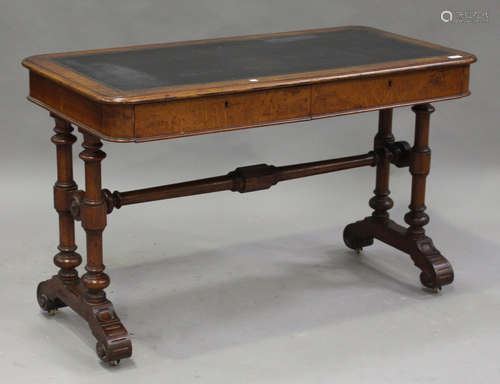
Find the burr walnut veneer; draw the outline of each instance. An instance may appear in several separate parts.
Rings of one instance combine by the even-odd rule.
[[[408,254],[421,271],[420,280],[424,286],[436,291],[453,281],[453,268],[435,247],[423,228],[430,220],[425,212],[425,181],[430,168],[429,119],[434,108],[428,103],[469,96],[469,66],[477,59],[471,54],[366,27],[355,26],[293,32],[32,56],[22,62],[29,70],[30,90],[28,99],[49,111],[55,120],[53,142],[57,149],[57,180],[54,186],[54,204],[59,216],[59,251],[54,258],[59,273],[38,285],[37,298],[42,308],[52,314],[60,307],[69,306],[86,320],[97,340],[97,353],[103,361],[115,364],[121,359],[131,356],[132,348],[128,334],[103,290],[111,283],[103,264],[102,237],[107,215],[124,205],[226,190],[244,193],[268,188],[281,181],[362,166],[376,166],[376,182],[374,194],[369,203],[373,211],[371,215],[345,227],[344,240],[347,246],[358,251],[377,239]],[[102,187],[101,162],[107,155],[101,150],[102,140],[118,142],[142,142],[309,120],[373,110],[379,110],[378,130],[372,150],[360,155],[277,167],[265,164],[241,167],[225,175],[180,183],[130,191],[110,191]],[[408,228],[391,221],[388,211],[394,204],[389,196],[389,170],[391,165],[410,168],[412,183],[409,211],[404,218]],[[392,131],[392,110],[402,106],[411,106],[416,115],[414,145],[395,140]],[[77,126],[83,137],[81,157],[85,164],[85,188],[80,191],[72,177],[72,145],[76,140],[72,125]],[[77,270],[83,259],[75,250],[74,220],[81,221],[87,237],[85,274],[79,277]]]

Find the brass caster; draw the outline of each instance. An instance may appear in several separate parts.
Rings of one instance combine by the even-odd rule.
[[[57,308],[53,309],[48,310],[48,312],[47,312],[49,316],[54,316],[57,312]]]
[[[362,250],[362,248],[356,248],[355,250],[356,254],[359,254],[357,255],[361,254]]]
[[[118,360],[115,360],[109,361],[109,365],[112,366],[118,366],[120,362],[119,358]]]
[[[432,289],[433,293],[437,294],[441,292],[442,288],[440,287],[435,287]]]

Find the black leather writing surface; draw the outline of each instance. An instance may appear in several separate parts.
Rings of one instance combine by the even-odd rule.
[[[119,91],[135,91],[163,87],[257,78],[264,77],[381,63],[399,60],[407,60],[447,55],[451,51],[429,47],[387,36],[377,30],[352,28],[329,31],[214,42],[139,49],[98,53],[63,56],[53,59],[58,63],[74,71]]]

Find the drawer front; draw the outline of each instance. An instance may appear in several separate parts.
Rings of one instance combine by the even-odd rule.
[[[469,67],[464,66],[439,69],[430,69],[408,73],[404,72],[368,78],[354,79],[349,79],[313,85],[312,92],[311,115],[315,116],[353,112],[376,107],[407,103],[414,101],[420,101],[451,96],[456,96],[466,93],[468,89]]]
[[[149,104],[140,104],[135,106],[135,133],[138,140],[160,136],[179,136],[206,133],[220,130],[258,125],[263,125],[281,122],[309,119],[311,90],[310,85],[290,88],[283,88],[239,94],[206,97]]]

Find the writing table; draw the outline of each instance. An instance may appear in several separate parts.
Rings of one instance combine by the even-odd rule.
[[[55,120],[53,142],[57,149],[57,180],[54,186],[54,204],[59,216],[59,251],[53,259],[59,273],[38,285],[37,298],[41,308],[53,315],[58,308],[69,306],[87,321],[97,341],[97,354],[103,361],[115,364],[132,354],[130,337],[103,290],[111,283],[103,264],[102,237],[107,215],[125,205],[226,190],[237,191],[242,193],[266,189],[281,181],[363,166],[377,167],[374,195],[368,203],[373,210],[371,215],[346,227],[342,236],[348,247],[359,251],[377,239],[408,254],[419,269],[422,285],[436,291],[453,281],[453,270],[447,259],[442,256],[423,229],[430,219],[425,212],[425,186],[430,167],[429,120],[434,108],[428,103],[469,96],[469,66],[477,59],[471,54],[367,27],[353,26],[293,32],[32,56],[22,62],[29,71],[30,89],[28,99],[49,111]],[[362,155],[285,166],[259,165],[241,167],[222,176],[124,192],[103,189],[101,180],[102,140],[118,142],[144,142],[357,113],[379,109],[378,131],[375,135],[373,149]],[[389,195],[389,171],[391,165],[410,168],[412,183],[409,211],[403,219],[409,225],[405,228],[391,220],[388,211],[394,205]],[[392,108],[411,105],[416,115],[414,145],[396,140],[392,133]],[[72,176],[72,145],[76,140],[72,126],[76,125],[83,136],[83,150],[79,156],[85,163],[85,190],[79,190]],[[83,259],[75,250],[74,220],[80,221],[86,233],[86,272],[80,278],[76,269]]]

